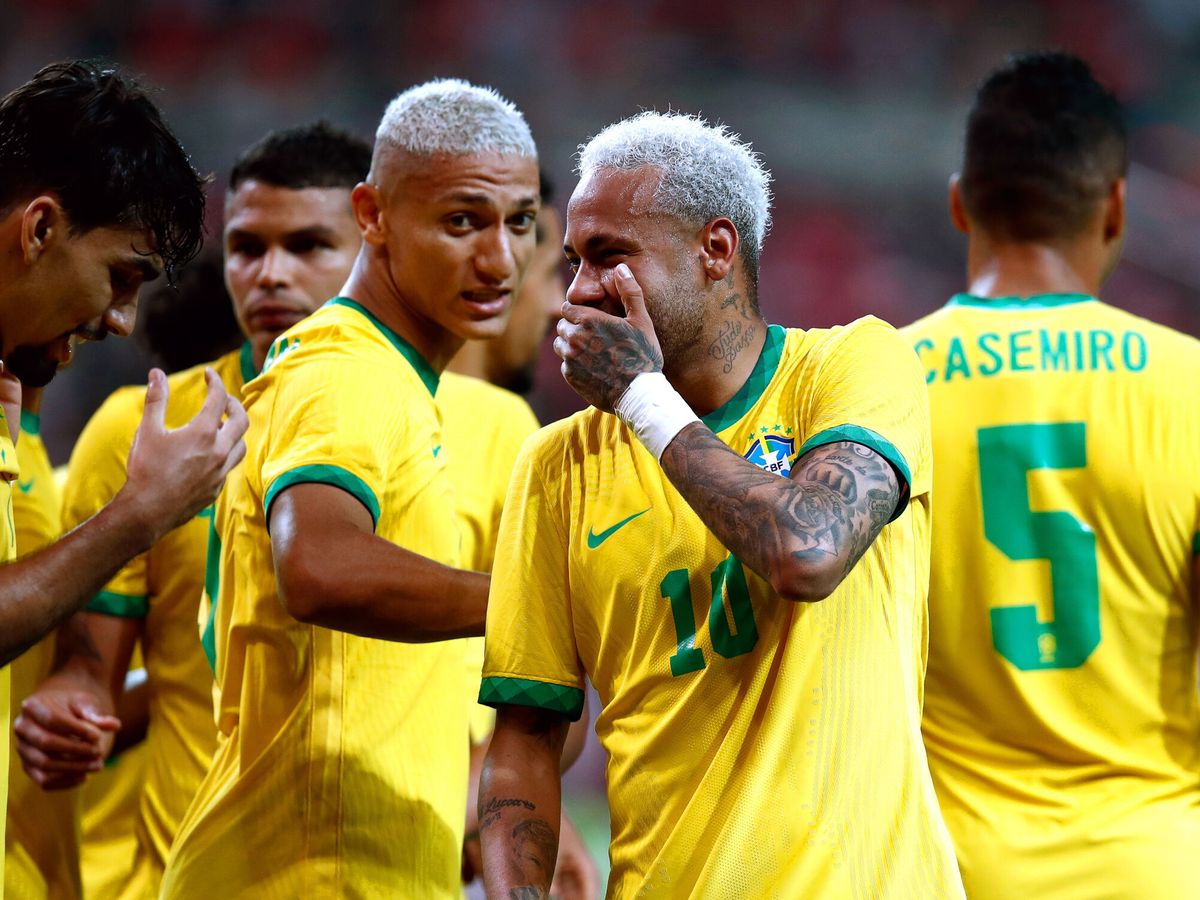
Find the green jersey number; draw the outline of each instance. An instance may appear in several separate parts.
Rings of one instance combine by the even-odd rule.
[[[997,652],[1019,669],[1026,671],[1073,668],[1083,664],[1101,641],[1100,612],[1096,541],[1092,528],[1065,511],[1037,512],[1030,509],[1027,473],[1033,470],[1082,468],[1086,465],[1086,426],[1081,422],[1050,424],[1028,424],[983,428],[978,431],[980,481],[985,537],[1013,561],[1048,560],[1050,565],[1054,618],[1041,622],[1034,604],[996,607],[989,610],[993,643]]]
[[[744,570],[741,563],[731,554],[713,570],[710,576],[712,596],[708,618],[710,636],[714,650],[723,657],[729,659],[748,653],[756,644],[758,635]],[[660,589],[663,596],[670,601],[677,642],[676,652],[669,659],[672,676],[685,675],[705,668],[706,664],[703,651],[695,644],[696,622],[688,569],[677,569],[668,573],[661,582]],[[728,600],[728,612],[725,605],[726,596]]]

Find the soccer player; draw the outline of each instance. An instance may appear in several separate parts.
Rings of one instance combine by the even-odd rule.
[[[829,330],[788,330],[764,323],[757,302],[757,271],[769,210],[768,174],[753,152],[725,130],[686,115],[646,113],[608,127],[581,150],[579,183],[568,206],[565,249],[574,271],[555,345],[568,381],[594,408],[544,429],[525,444],[504,510],[489,608],[482,699],[499,710],[478,801],[489,895],[541,897],[549,886],[559,818],[558,751],[589,676],[603,700],[596,731],[609,753],[608,792],[612,823],[610,896],[962,896],[953,856],[937,807],[920,739],[930,478],[926,397],[914,355],[889,325],[870,318]]]
[[[10,798],[5,836],[4,890],[11,897],[25,898],[80,897],[81,891],[79,860],[79,795],[73,792],[45,793],[22,771],[19,756],[14,752],[15,734],[10,732],[10,761],[8,779]],[[18,443],[21,474],[12,497],[17,556],[25,556],[54,542],[61,534],[61,496],[40,432],[40,411],[42,390],[56,370],[48,366],[22,366],[18,359],[17,368],[29,370],[21,391],[20,432]],[[55,648],[54,636],[49,634],[11,664],[11,698],[15,706],[52,670]],[[29,353],[41,354],[37,348],[16,351],[10,359]]]
[[[141,282],[163,269],[173,269],[195,253],[202,229],[203,196],[201,180],[148,96],[117,74],[81,62],[52,65],[0,100],[0,294],[0,359],[17,362],[17,348],[41,348],[29,365],[53,367],[67,355],[73,335],[97,339],[131,331]],[[161,371],[151,371],[146,410],[129,463],[127,487],[93,518],[59,541],[0,569],[0,663],[10,662],[83,605],[124,563],[213,500],[226,474],[244,454],[245,414],[212,377],[204,409],[190,425],[168,432],[163,425],[166,386]],[[11,493],[18,476],[12,403],[19,400],[19,378],[31,372],[9,365],[2,376],[6,425],[0,429],[0,501],[10,512],[0,518],[0,562],[16,555],[11,523]],[[8,722],[9,670],[0,670],[0,723]],[[29,728],[45,728],[50,722],[37,711],[26,711]],[[80,737],[89,738],[110,721],[89,722]]]
[[[88,604],[83,631],[88,636],[33,698],[70,722],[72,708],[115,713],[135,643],[143,645],[150,689],[148,754],[137,822],[137,848],[123,897],[156,897],[170,846],[188,805],[210,763],[216,745],[210,663],[197,636],[198,603],[203,592],[211,508],[168,535],[125,568]],[[225,212],[225,270],[244,344],[209,364],[234,397],[259,370],[272,340],[339,291],[362,242],[349,202],[350,192],[370,167],[371,149],[367,142],[319,123],[269,134],[239,157],[231,172]],[[144,388],[124,387],[110,397],[86,426],[73,453],[66,489],[66,523],[85,520],[114,496],[124,483],[126,461],[144,400]],[[188,420],[203,404],[205,365],[198,365],[171,376],[167,423]],[[76,784],[84,774],[70,771],[65,778],[30,765],[48,787]],[[52,757],[51,750],[32,741],[21,747],[32,758]],[[175,357],[185,350],[180,339],[162,340],[163,355]],[[106,759],[111,742],[105,739],[89,745],[97,762]]]
[[[391,102],[378,129],[370,174],[351,196],[364,242],[342,294],[279,338],[244,396],[252,419],[247,464],[238,469],[217,506],[212,599],[219,741],[214,761],[185,817],[163,880],[164,897],[252,893],[265,896],[458,896],[468,740],[460,637],[482,633],[488,576],[459,569],[459,534],[434,397],[441,371],[465,338],[494,337],[504,330],[512,294],[533,252],[538,193],[536,149],[521,113],[491,91],[448,79],[411,88]]]
[[[930,596],[931,632],[924,729],[931,770],[971,898],[1178,897],[1197,896],[1195,851],[1200,844],[1200,705],[1197,688],[1200,521],[1200,411],[1189,389],[1200,383],[1200,342],[1102,303],[1096,296],[1117,261],[1125,227],[1127,144],[1121,107],[1081,60],[1064,53],[1015,56],[983,82],[968,117],[962,172],[950,184],[953,223],[967,236],[968,291],[905,330],[920,356],[930,392],[935,456],[935,521]]]

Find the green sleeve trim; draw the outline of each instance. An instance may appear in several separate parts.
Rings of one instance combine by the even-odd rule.
[[[911,489],[912,476],[910,468],[902,453],[888,440],[874,431],[860,426],[847,424],[824,430],[809,438],[798,451],[798,458],[818,447],[840,441],[850,441],[867,447],[885,458],[893,466],[904,482],[901,486],[900,499],[888,522],[893,521],[901,515],[906,508]]]
[[[265,520],[269,522],[271,505],[280,492],[292,486],[303,483],[321,483],[336,487],[352,495],[371,513],[373,528],[377,525],[380,513],[380,505],[373,490],[361,479],[352,473],[338,466],[325,464],[301,466],[283,473],[272,482],[265,495],[263,505]]]
[[[86,611],[124,618],[145,618],[148,613],[148,597],[142,596],[127,595],[109,591],[102,591],[94,596],[86,605]]]
[[[1192,547],[1193,556],[1200,555],[1200,531],[1194,535]]]
[[[584,693],[582,689],[546,682],[499,676],[490,676],[482,679],[478,701],[487,706],[513,705],[528,706],[559,713],[574,721],[580,718],[584,704]]]
[[[30,435],[38,435],[40,430],[40,415],[24,409],[20,411],[20,430]]]

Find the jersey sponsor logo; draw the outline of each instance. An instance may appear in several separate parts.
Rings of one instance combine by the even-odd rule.
[[[748,451],[744,454],[744,458],[766,471],[788,477],[791,469],[791,457],[795,450],[795,439],[781,434],[767,433],[755,439]]]
[[[598,547],[619,530],[634,520],[650,511],[649,507],[641,511],[633,514],[606,529],[596,534],[590,527],[587,537],[587,545],[589,549],[595,549]]]

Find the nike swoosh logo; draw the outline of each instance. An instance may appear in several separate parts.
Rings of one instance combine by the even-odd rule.
[[[22,494],[26,494],[30,492],[34,485],[35,479],[31,479],[27,482],[18,482],[17,485]]]
[[[438,445],[433,448],[433,457],[436,458],[439,454],[442,448],[442,445]]]
[[[651,510],[649,507],[641,511],[633,514],[611,526],[598,534],[590,528],[587,537],[587,545],[589,549],[595,549],[620,529],[635,519]]]

